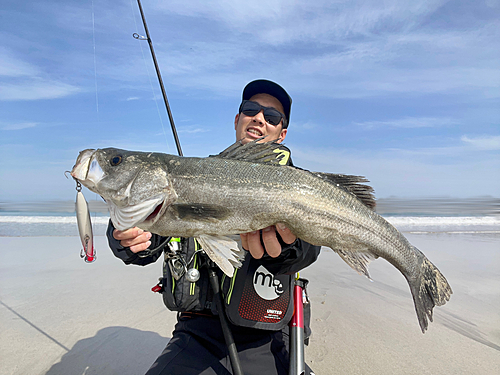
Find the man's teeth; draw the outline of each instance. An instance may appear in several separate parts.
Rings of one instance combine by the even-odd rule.
[[[263,135],[262,134],[262,133],[254,129],[248,129],[248,132],[251,133],[255,134],[259,136]]]

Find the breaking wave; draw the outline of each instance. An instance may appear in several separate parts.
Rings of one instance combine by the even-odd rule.
[[[500,215],[484,216],[464,216],[460,217],[456,216],[451,217],[441,216],[382,216],[399,230],[403,232],[416,232],[427,233],[438,232],[461,233],[500,233]],[[77,222],[75,216],[31,216],[14,215],[10,216],[0,216],[0,236],[8,236],[12,237],[27,236],[78,236]],[[94,235],[104,235],[107,227],[109,218],[105,216],[96,216],[91,217]]]
[[[68,223],[77,225],[76,216],[0,216],[0,223],[9,223],[32,224],[38,223],[55,224],[64,224]],[[91,219],[93,223],[103,224],[107,224],[109,219],[110,218],[101,216],[97,217],[94,217]]]
[[[385,216],[385,219],[393,225],[399,230],[403,232],[496,232],[500,233],[500,215],[492,216],[468,216],[460,217],[418,216],[414,217],[410,216]]]
[[[0,216],[0,236],[16,237],[33,236],[79,236],[78,232],[76,216]],[[94,236],[104,235],[110,218],[102,216],[91,217]]]

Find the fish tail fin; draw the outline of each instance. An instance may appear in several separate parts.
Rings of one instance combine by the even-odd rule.
[[[433,322],[433,310],[434,306],[440,306],[445,304],[450,298],[453,292],[448,282],[444,276],[435,265],[430,262],[417,248],[414,248],[417,253],[421,255],[420,272],[416,280],[408,280],[411,292],[413,297],[415,308],[422,333],[425,333],[428,326],[428,320]]]

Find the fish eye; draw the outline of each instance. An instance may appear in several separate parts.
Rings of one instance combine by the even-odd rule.
[[[118,155],[114,157],[110,160],[110,164],[113,166],[116,166],[120,164],[122,161],[122,156],[120,155]]]

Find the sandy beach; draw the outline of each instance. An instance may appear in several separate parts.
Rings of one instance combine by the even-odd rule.
[[[374,262],[369,266],[373,282],[355,273],[332,250],[324,249],[318,262],[302,272],[301,276],[310,279],[309,292],[313,310],[312,323],[313,334],[306,350],[306,360],[318,374],[500,374],[500,235],[493,233],[437,233],[417,234],[405,233],[408,239],[425,253],[442,271],[452,286],[454,293],[449,304],[435,309],[434,321],[425,335],[421,333],[406,280],[396,269],[382,259]],[[161,275],[161,263],[144,267],[126,266],[112,255],[103,236],[96,236],[97,260],[94,264],[86,264],[79,257],[80,245],[78,237],[0,237],[0,283],[1,287],[0,332],[1,374],[51,374],[71,375],[144,374],[168,342],[175,320],[175,314],[165,309],[160,296],[150,291]]]

